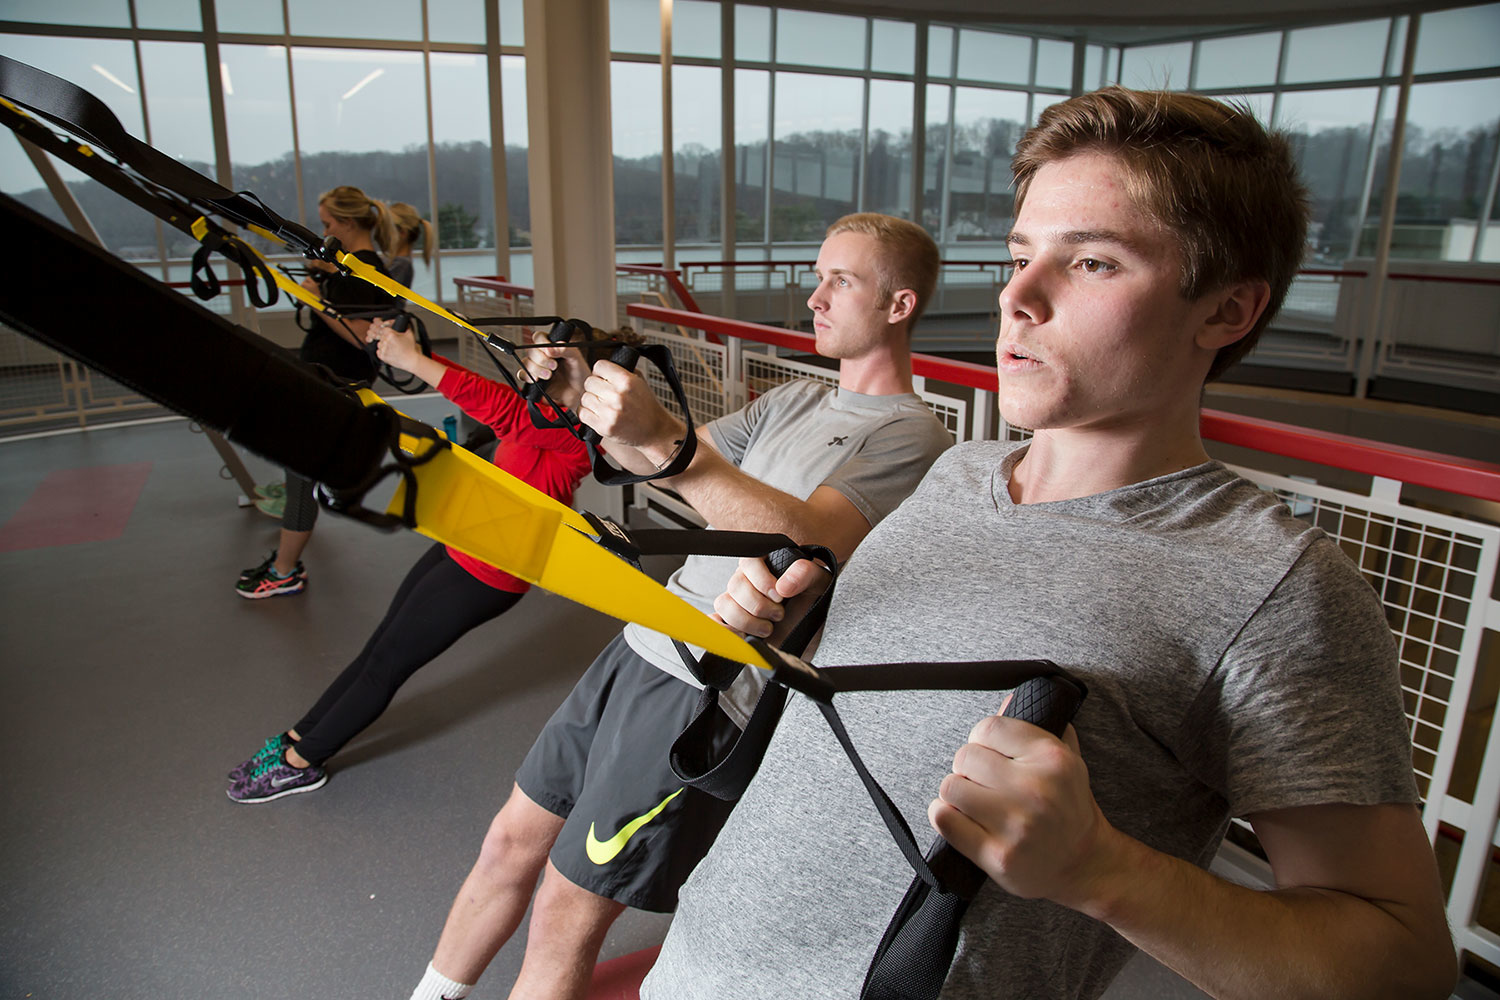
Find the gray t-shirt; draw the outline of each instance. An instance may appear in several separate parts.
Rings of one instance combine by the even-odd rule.
[[[1079,500],[1016,506],[1006,487],[1020,448],[985,441],[959,446],[940,458],[914,495],[867,537],[841,576],[819,655],[820,665],[1047,657],[1082,678],[1090,690],[1075,722],[1095,797],[1111,824],[1158,850],[1206,866],[1232,816],[1297,805],[1417,801],[1391,635],[1375,595],[1335,544],[1268,495],[1216,462]],[[650,1000],[855,997],[877,944],[913,875],[824,721],[809,701],[793,695],[756,778],[681,893],[679,912],[641,996]],[[1101,994],[1134,949],[1105,925],[1048,901],[1017,899],[988,883],[972,904],[942,998],[1078,998]],[[911,692],[839,695],[836,703],[861,754],[927,849],[934,837],[925,812],[974,722],[1000,705],[998,692]]]
[[[799,380],[776,386],[740,410],[706,425],[718,450],[745,473],[803,501],[823,484],[844,495],[873,526],[910,494],[937,456],[952,444],[952,437],[917,394],[866,395],[808,380]],[[709,612],[738,565],[737,558],[692,555],[668,581],[668,588],[698,608]],[[634,652],[668,672],[698,687],[667,636],[632,624],[623,633]],[[726,712],[741,726],[747,719],[759,687],[753,674],[719,700]]]

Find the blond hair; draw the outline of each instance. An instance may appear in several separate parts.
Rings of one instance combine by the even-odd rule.
[[[382,252],[388,252],[395,242],[395,230],[389,210],[381,201],[368,197],[360,188],[349,185],[340,185],[320,195],[317,203],[326,208],[334,218],[370,232],[372,241]]]
[[[877,250],[872,265],[875,275],[881,308],[885,306],[896,291],[907,289],[915,292],[916,302],[907,325],[908,332],[914,327],[931,298],[937,283],[940,265],[940,255],[935,242],[925,229],[911,221],[877,213],[855,213],[840,218],[828,227],[825,238],[846,232],[861,234],[875,239]]]
[[[1249,352],[1279,308],[1301,263],[1308,223],[1308,200],[1285,134],[1267,131],[1244,104],[1227,104],[1193,94],[1108,88],[1049,106],[1019,141],[1012,165],[1016,188],[1015,211],[1018,216],[1031,181],[1042,166],[1084,153],[1106,154],[1119,162],[1124,185],[1136,207],[1172,234],[1181,250],[1181,295],[1190,300],[1242,280],[1266,280],[1272,292],[1267,307],[1248,335],[1218,351],[1207,377],[1212,381]]]
[[[430,265],[432,257],[435,235],[432,223],[421,216],[415,207],[407,203],[393,202],[388,206],[397,237],[397,243],[404,241],[411,247],[421,244],[423,261]]]

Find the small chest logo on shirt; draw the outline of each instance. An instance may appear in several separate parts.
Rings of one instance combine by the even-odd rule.
[[[849,436],[845,435],[842,435],[840,436],[836,436],[828,442],[827,446],[843,446]]]

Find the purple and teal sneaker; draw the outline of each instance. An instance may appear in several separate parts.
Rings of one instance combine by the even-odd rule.
[[[251,756],[228,773],[228,779],[232,784],[237,783],[249,777],[263,762],[279,757],[283,748],[291,743],[285,733],[281,733],[266,740],[264,745]]]
[[[288,795],[311,791],[321,787],[327,780],[327,771],[323,768],[314,764],[302,770],[286,764],[278,754],[262,762],[248,777],[238,782],[227,791],[228,797],[237,802],[250,804],[268,802]]]

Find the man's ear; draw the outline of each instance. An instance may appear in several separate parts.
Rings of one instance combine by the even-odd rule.
[[[916,293],[910,289],[901,289],[892,293],[887,308],[887,322],[891,324],[899,323],[910,318],[916,308],[917,300]]]
[[[1268,306],[1270,295],[1269,283],[1262,279],[1253,279],[1234,283],[1209,295],[1208,299],[1217,306],[1206,319],[1194,339],[1198,347],[1215,351],[1238,341],[1249,334]]]

